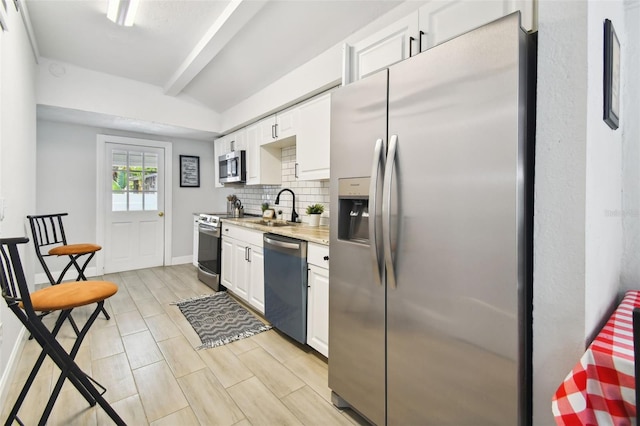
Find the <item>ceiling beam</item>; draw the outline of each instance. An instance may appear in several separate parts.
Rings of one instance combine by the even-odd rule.
[[[171,96],[177,96],[226,45],[249,21],[266,3],[266,1],[246,0],[232,0],[197,44],[192,51],[169,80],[164,88],[164,94]]]

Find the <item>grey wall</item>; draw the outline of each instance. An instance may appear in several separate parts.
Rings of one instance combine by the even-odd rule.
[[[186,256],[191,256],[193,230],[192,213],[204,211],[219,211],[224,208],[225,195],[222,190],[215,190],[214,185],[213,158],[213,142],[170,138],[124,132],[65,123],[60,123],[38,120],[37,125],[37,162],[36,213],[41,214],[53,212],[69,212],[65,227],[68,232],[68,240],[88,242],[96,240],[96,138],[98,134],[106,134],[172,142],[173,148],[173,157],[172,162],[174,171],[172,217],[172,259],[166,259],[167,264],[171,264],[173,259],[186,262]],[[199,188],[179,188],[179,155],[194,155],[200,157],[201,182]],[[42,271],[38,264],[36,271]]]

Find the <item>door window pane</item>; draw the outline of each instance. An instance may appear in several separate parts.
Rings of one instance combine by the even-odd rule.
[[[153,211],[158,209],[157,193],[158,187],[158,154],[135,151],[114,150],[112,154],[112,211]]]

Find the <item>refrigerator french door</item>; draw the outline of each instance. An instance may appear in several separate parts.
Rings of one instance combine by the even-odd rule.
[[[350,405],[375,424],[451,424],[525,424],[529,422],[530,374],[531,292],[528,265],[530,258],[530,170],[527,155],[529,135],[527,108],[530,74],[529,38],[520,28],[519,14],[513,14],[449,41],[365,79],[341,88],[332,94],[331,153],[331,243],[329,348],[329,385],[335,405]]]

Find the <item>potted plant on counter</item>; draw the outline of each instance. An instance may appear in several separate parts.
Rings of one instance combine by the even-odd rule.
[[[306,212],[309,216],[309,226],[319,226],[320,218],[321,215],[324,211],[324,206],[321,204],[315,204],[307,206]]]

